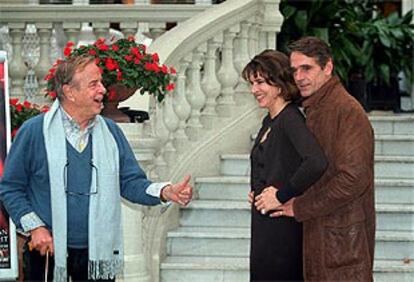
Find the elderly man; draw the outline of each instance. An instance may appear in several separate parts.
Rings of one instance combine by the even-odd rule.
[[[35,117],[24,124],[18,132],[6,161],[6,167],[0,186],[1,199],[17,227],[30,234],[31,238],[29,247],[34,250],[25,252],[27,270],[25,278],[29,280],[44,280],[46,256],[54,256],[49,258],[49,269],[55,269],[47,276],[55,281],[66,281],[69,275],[73,281],[97,280],[102,281],[113,281],[123,267],[123,243],[122,239],[120,198],[122,197],[132,202],[145,205],[156,205],[167,200],[186,205],[192,197],[192,188],[189,184],[189,175],[180,183],[172,185],[168,183],[153,183],[146,178],[145,174],[139,166],[125,137],[115,123],[98,115],[103,107],[103,99],[106,91],[102,83],[101,74],[92,57],[83,56],[69,58],[58,66],[55,76],[56,90],[58,97],[48,113]]]
[[[372,281],[375,237],[374,176],[374,137],[371,125],[361,105],[346,91],[337,77],[333,75],[334,64],[330,50],[326,43],[316,37],[306,37],[290,44],[290,60],[294,78],[303,98],[303,105],[307,118],[306,123],[321,145],[328,159],[329,166],[323,177],[302,195],[289,201],[281,207],[281,211],[274,212],[272,216],[294,216],[296,220],[303,223],[304,276],[306,281]]]

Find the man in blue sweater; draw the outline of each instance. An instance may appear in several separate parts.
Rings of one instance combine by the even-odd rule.
[[[31,236],[30,247],[34,250],[25,252],[24,256],[29,264],[25,278],[31,280],[44,280],[45,257],[50,255],[49,262],[49,269],[55,269],[48,274],[49,280],[60,281],[67,281],[69,276],[75,281],[114,281],[117,274],[123,269],[123,248],[120,198],[122,197],[132,202],[144,205],[156,205],[169,200],[185,206],[191,199],[192,193],[188,175],[182,182],[176,184],[162,183],[152,183],[139,166],[126,138],[114,122],[99,115],[103,107],[103,100],[105,92],[100,71],[94,62],[94,58],[85,56],[69,58],[58,66],[54,80],[58,99],[54,103],[49,112],[31,119],[21,127],[14,141],[8,156],[4,173],[0,186],[0,197],[17,227]]]

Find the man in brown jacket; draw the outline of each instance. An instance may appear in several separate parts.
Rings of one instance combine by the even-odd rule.
[[[357,101],[346,91],[337,77],[333,75],[333,61],[328,45],[316,37],[305,37],[289,45],[291,52],[290,57],[294,78],[304,100],[303,104],[307,119],[307,124],[321,145],[329,161],[329,165],[324,175],[302,195],[286,203],[272,216],[294,216],[296,220],[303,223],[303,234],[304,275],[306,281],[372,281],[375,237],[374,176],[374,139],[373,130],[363,109]]]

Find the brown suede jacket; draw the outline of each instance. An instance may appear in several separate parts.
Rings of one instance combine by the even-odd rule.
[[[324,175],[310,188],[301,196],[296,199],[293,206],[296,219],[304,224],[304,275],[306,281],[372,281],[372,274],[375,238],[374,173],[374,137],[373,130],[365,112],[358,102],[345,90],[337,77],[331,77],[322,87],[303,102],[309,128],[316,137],[328,159],[329,165]]]

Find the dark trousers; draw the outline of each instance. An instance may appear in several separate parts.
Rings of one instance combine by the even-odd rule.
[[[115,281],[115,279],[103,280],[88,280],[88,249],[73,249],[69,248],[68,251],[67,266],[68,278],[71,277],[71,281],[75,282],[76,281],[103,281]],[[46,256],[41,256],[39,252],[35,250],[29,251],[27,244],[23,248],[23,261],[24,281],[45,281],[45,272]],[[49,256],[48,275],[48,281],[53,281],[54,260],[53,256]]]

